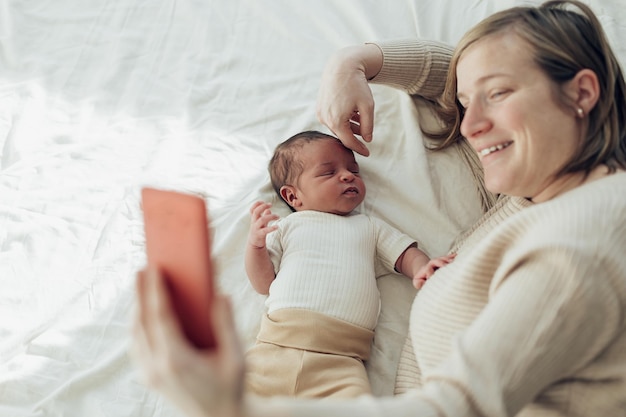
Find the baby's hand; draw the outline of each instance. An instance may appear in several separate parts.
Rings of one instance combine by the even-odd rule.
[[[414,276],[412,280],[413,285],[416,289],[420,289],[424,284],[434,273],[438,269],[444,266],[453,261],[456,255],[455,253],[438,258],[432,259],[417,272]]]
[[[248,240],[248,243],[255,248],[264,248],[266,244],[266,236],[273,231],[277,229],[277,225],[269,225],[269,223],[279,219],[279,217],[270,211],[271,204],[264,202],[258,201],[253,204],[250,210],[251,216],[251,222]]]

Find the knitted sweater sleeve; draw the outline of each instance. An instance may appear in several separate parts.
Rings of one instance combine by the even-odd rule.
[[[380,72],[369,82],[383,84],[404,90],[410,94],[420,96],[426,99],[432,100],[436,98],[442,93],[447,76],[448,69],[453,50],[451,46],[439,42],[416,39],[403,39],[399,40],[377,42],[383,53],[383,64]]]
[[[558,248],[542,247],[527,253],[506,275],[506,279],[495,288],[490,301],[469,328],[452,341],[451,354],[442,366],[424,379],[422,394],[438,405],[441,415],[488,416],[515,415],[545,389],[561,379],[571,375],[572,370],[583,368],[606,347],[619,331],[621,305],[617,294],[603,278],[602,267],[589,256],[580,256],[577,262],[571,262],[571,254]],[[588,279],[570,279],[584,276]]]

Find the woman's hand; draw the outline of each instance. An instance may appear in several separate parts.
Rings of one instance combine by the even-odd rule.
[[[369,150],[354,134],[360,135],[366,143],[372,141],[374,109],[374,102],[371,90],[368,84],[368,80],[374,77],[381,70],[383,59],[382,53],[377,45],[370,44],[342,48],[332,56],[323,72],[317,105],[317,116],[320,122],[327,126],[342,142],[345,146],[364,156],[369,156]]]
[[[158,270],[150,268],[137,273],[137,293],[138,307],[133,330],[132,357],[140,366],[149,385],[164,395],[190,417],[226,416],[231,417],[242,416],[242,390],[244,367],[244,361],[235,327],[229,300],[222,296],[215,296],[212,308],[212,322],[217,344],[216,349],[201,351],[196,349],[186,339],[172,307],[163,277]]]

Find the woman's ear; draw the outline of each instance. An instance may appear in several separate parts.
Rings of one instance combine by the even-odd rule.
[[[296,188],[290,185],[285,185],[280,188],[280,195],[285,202],[290,206],[295,209],[301,205],[301,202],[298,197]]]
[[[578,116],[589,114],[598,102],[600,95],[600,88],[598,78],[595,72],[589,69],[581,69],[568,83],[568,94],[572,99],[577,112]]]

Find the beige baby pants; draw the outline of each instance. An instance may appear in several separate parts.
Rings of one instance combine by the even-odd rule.
[[[312,311],[300,309],[281,309],[263,317],[256,344],[246,353],[246,392],[262,396],[286,396],[306,398],[337,397],[349,398],[371,393],[370,385],[363,362],[369,358],[371,342],[373,338],[374,332],[356,325]]]

